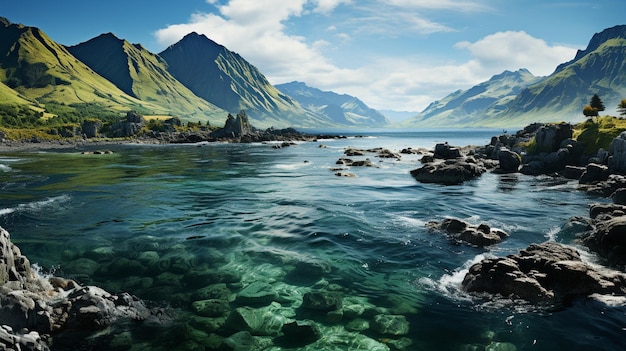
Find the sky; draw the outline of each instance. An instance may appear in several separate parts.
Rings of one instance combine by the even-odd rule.
[[[40,28],[58,43],[71,46],[109,32],[132,43],[139,43],[152,52],[158,54],[190,32],[200,33],[240,55],[264,74],[272,84],[301,81],[312,87],[358,97],[369,106],[378,110],[421,111],[431,103],[459,89],[467,89],[505,70],[514,71],[525,68],[538,77],[551,74],[558,64],[571,60],[579,49],[585,49],[593,34],[615,25],[626,24],[626,0],[467,0],[131,0],[86,1],[82,0],[0,0],[0,15],[13,22]]]

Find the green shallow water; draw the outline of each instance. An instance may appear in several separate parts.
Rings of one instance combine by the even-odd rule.
[[[257,319],[252,345],[240,340],[235,343],[247,350],[512,350],[615,350],[622,346],[626,325],[625,308],[589,300],[550,310],[538,310],[514,303],[488,304],[460,293],[458,289],[465,265],[485,255],[507,255],[536,242],[551,240],[572,243],[572,235],[558,230],[570,216],[586,214],[589,202],[597,200],[575,191],[575,184],[554,179],[487,174],[463,185],[447,187],[415,183],[408,171],[419,166],[419,156],[403,155],[400,161],[367,155],[379,168],[349,168],[357,177],[338,177],[330,170],[348,145],[360,148],[385,147],[397,152],[404,147],[433,147],[436,142],[447,141],[455,145],[487,143],[495,131],[451,132],[376,133],[373,137],[322,141],[275,149],[263,144],[229,145],[110,146],[114,153],[105,155],[84,155],[73,151],[0,153],[0,223],[29,258],[47,271],[115,292],[128,291],[158,306],[167,306],[178,314],[171,326],[118,325],[105,337],[85,341],[84,349],[181,350],[212,350],[242,328],[240,323],[199,309],[198,300],[224,300],[230,311],[249,311]],[[495,247],[480,249],[454,243],[441,234],[426,231],[425,223],[450,216],[506,229],[512,236]],[[280,326],[293,321],[316,323],[323,336],[313,344],[295,346],[280,338]],[[304,295],[312,291],[339,293],[343,302],[339,313],[317,312],[301,307]],[[396,336],[372,326],[376,315],[402,316],[409,330]],[[76,336],[57,337],[53,350],[75,349]],[[251,286],[269,290],[269,297],[251,301],[243,290]]]

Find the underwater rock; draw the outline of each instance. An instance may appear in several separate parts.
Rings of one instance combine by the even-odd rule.
[[[485,223],[475,226],[461,220],[452,218],[447,218],[440,222],[430,222],[427,224],[431,229],[442,230],[449,234],[454,238],[478,247],[482,247],[492,245],[500,242],[505,238],[509,236],[509,234],[500,229],[492,228]]]
[[[232,311],[227,320],[225,326],[233,330],[243,331],[247,331],[254,335],[278,336],[286,320],[286,318],[280,314],[279,307],[270,305],[271,306],[260,308],[254,308],[246,306],[238,308]]]
[[[267,305],[273,301],[277,298],[277,294],[273,289],[272,285],[262,282],[256,281],[247,286],[238,293],[236,300],[239,303],[243,305]]]
[[[150,321],[159,322],[168,317],[162,310],[149,310],[142,301],[135,297],[126,293],[113,295],[100,288],[93,286],[80,286],[76,282],[58,277],[46,278],[35,275],[28,260],[10,240],[9,233],[0,227],[0,324],[11,328],[3,327],[4,332],[26,328],[43,334],[70,331],[88,332],[103,330],[119,320]],[[33,347],[40,344],[35,333],[29,336],[23,335]]]
[[[214,299],[230,301],[234,301],[234,297],[232,291],[223,283],[209,285],[195,291],[191,295],[191,299],[196,300],[203,300]]]
[[[379,314],[381,315],[376,315],[370,323],[370,329],[380,334],[391,335],[396,336],[407,335],[409,332],[409,324],[405,316],[401,315],[391,315]]]
[[[322,337],[322,333],[318,325],[310,321],[299,322],[295,321],[284,325],[281,330],[283,335],[274,340],[277,345],[284,348],[292,348],[303,347],[317,341]]]
[[[311,292],[308,292],[303,295],[302,307],[305,308],[320,311],[332,311],[341,308],[342,304],[342,296],[339,292],[319,291],[315,291]]]
[[[227,300],[210,299],[208,300],[204,300],[194,301],[192,304],[192,310],[197,314],[201,316],[208,317],[218,317],[226,315],[230,310],[230,306]]]

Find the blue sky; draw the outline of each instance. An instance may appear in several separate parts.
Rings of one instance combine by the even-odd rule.
[[[388,110],[421,111],[431,102],[459,89],[466,89],[506,70],[528,69],[535,75],[548,75],[561,63],[573,58],[577,49],[584,49],[594,33],[615,25],[626,24],[626,1],[620,0],[468,0],[155,0],[119,0],[97,1],[71,0],[56,1],[44,0],[0,0],[0,15],[13,22],[41,28],[54,40],[65,45],[76,45],[108,31],[133,43],[140,43],[154,53],[158,53],[192,31],[201,33],[241,55],[260,70],[274,84],[298,80],[316,88],[354,95],[375,109]]]

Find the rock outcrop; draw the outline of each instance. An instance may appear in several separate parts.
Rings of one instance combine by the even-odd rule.
[[[483,293],[496,294],[504,297],[519,298],[535,303],[559,304],[578,297],[584,297],[594,294],[615,294],[623,296],[626,294],[626,275],[619,272],[607,272],[598,270],[583,261],[579,253],[574,248],[553,242],[546,242],[541,244],[533,244],[519,253],[502,258],[494,258],[486,259],[472,266],[462,282],[462,286],[465,291],[472,293]]]
[[[29,349],[44,349],[39,342],[38,334],[45,336],[66,331],[86,332],[101,331],[119,320],[141,321],[156,318],[152,310],[148,309],[142,301],[131,295],[124,293],[113,295],[95,286],[81,286],[73,281],[58,277],[44,278],[36,274],[31,267],[30,262],[10,240],[9,232],[0,227],[0,326],[0,344],[6,341],[2,335],[15,335],[11,331],[30,330],[36,334],[23,334],[11,338],[19,344],[23,339],[33,346]]]
[[[609,265],[622,267],[626,266],[626,206],[622,204],[595,204],[590,207],[590,226],[588,231],[580,234],[582,243],[607,261]],[[619,199],[623,196],[623,191],[615,193],[615,198]]]

